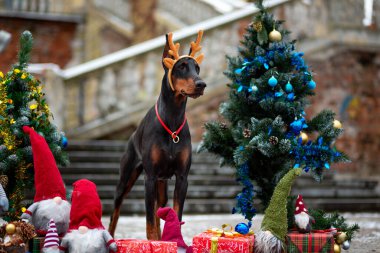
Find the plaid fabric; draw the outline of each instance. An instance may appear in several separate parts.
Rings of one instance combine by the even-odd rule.
[[[303,234],[296,232],[292,232],[287,235],[287,252],[290,253],[334,253],[334,236],[330,233],[317,233]]]
[[[42,247],[43,249],[45,237],[34,237],[32,241],[32,248],[31,253],[38,253],[42,252]],[[62,238],[63,237],[59,237],[60,243]]]

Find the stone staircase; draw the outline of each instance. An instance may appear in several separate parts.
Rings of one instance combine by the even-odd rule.
[[[86,178],[96,183],[100,197],[102,201],[104,214],[110,214],[113,209],[113,197],[119,173],[119,160],[122,155],[126,145],[126,141],[112,141],[98,140],[96,141],[70,141],[68,149],[71,163],[69,167],[61,168],[61,173],[69,191],[71,191],[72,183],[79,179]],[[241,188],[234,179],[234,169],[226,167],[220,168],[216,157],[207,153],[198,154],[194,153],[192,166],[190,171],[188,193],[184,213],[226,213],[230,212],[235,203],[234,198]],[[293,194],[302,194],[310,207],[319,207],[326,210],[359,211],[380,210],[380,193],[376,191],[377,182],[363,180],[347,181],[335,181],[332,174],[327,174],[322,183],[318,183],[309,176],[303,176],[299,178],[293,188]],[[123,201],[122,214],[141,214],[145,212],[143,174],[138,180],[127,198]],[[173,195],[174,179],[169,181],[169,197]],[[172,206],[171,198],[168,204]],[[254,202],[259,204],[258,199]]]

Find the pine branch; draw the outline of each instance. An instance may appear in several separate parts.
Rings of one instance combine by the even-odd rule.
[[[22,69],[26,67],[30,60],[30,54],[32,49],[33,43],[33,39],[32,35],[30,31],[24,31],[21,36],[20,41],[20,50],[18,56],[19,61],[19,65],[18,67]]]

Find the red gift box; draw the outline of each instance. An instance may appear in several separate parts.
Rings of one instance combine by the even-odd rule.
[[[211,252],[211,248],[212,244],[211,239],[214,238],[218,241],[214,243],[217,245],[217,253],[249,253],[253,252],[254,240],[254,235],[250,235],[242,236],[243,235],[227,237],[220,236],[216,236],[216,234],[209,232],[205,232],[198,235],[193,238],[193,253],[207,253]]]
[[[290,253],[329,253],[334,253],[334,239],[333,234],[328,232],[324,233],[308,233],[304,234],[296,232],[292,232],[287,235],[287,252]]]
[[[156,253],[160,252],[161,253],[177,253],[177,243],[173,242],[155,241],[144,240],[134,239],[122,239],[120,240],[115,240],[118,248],[117,253]]]

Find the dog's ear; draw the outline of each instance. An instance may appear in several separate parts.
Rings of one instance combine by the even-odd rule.
[[[168,41],[169,35],[170,34],[166,34],[166,43],[163,51],[162,60],[162,65],[165,70],[167,70],[167,68],[164,63],[164,59],[167,58],[173,58],[169,53],[170,48],[169,43],[169,39]]]

